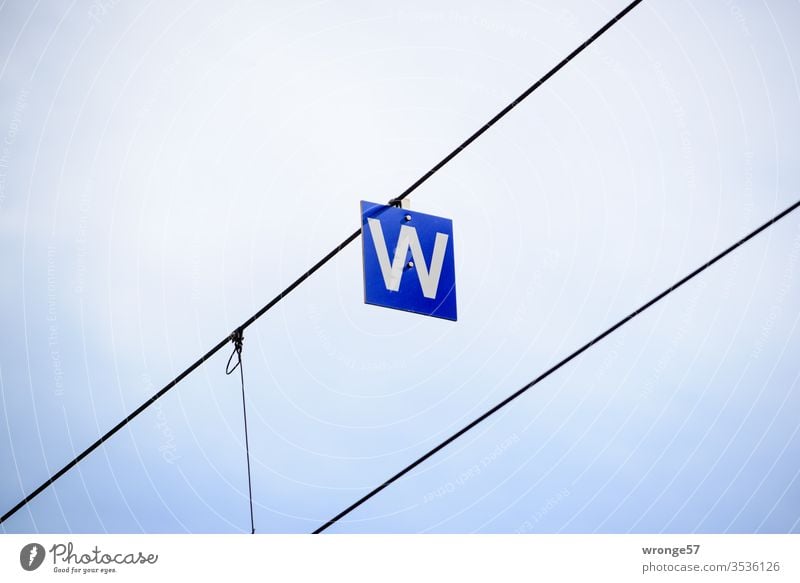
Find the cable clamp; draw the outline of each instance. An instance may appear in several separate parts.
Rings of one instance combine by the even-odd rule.
[[[389,201],[388,205],[398,208],[407,209],[411,209],[411,202],[410,198],[398,199],[400,198],[394,198]]]
[[[234,345],[234,349],[230,356],[226,366],[226,375],[232,374],[241,364],[241,356],[243,344],[243,329],[238,328],[232,332],[229,338]],[[231,363],[235,355],[237,357],[237,361],[231,369]]]

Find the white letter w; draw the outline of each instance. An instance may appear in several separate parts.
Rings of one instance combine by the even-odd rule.
[[[411,252],[423,293],[426,298],[435,299],[438,288],[448,237],[446,233],[436,233],[434,248],[429,270],[426,263],[419,240],[416,229],[406,225],[401,226],[397,244],[391,266],[389,262],[388,251],[380,221],[369,217],[368,222],[386,289],[390,291],[398,291],[409,246]]]

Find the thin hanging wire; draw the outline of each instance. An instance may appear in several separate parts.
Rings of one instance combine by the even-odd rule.
[[[238,368],[240,373],[242,400],[247,466],[247,470],[251,534],[255,534],[252,488],[250,456],[247,419],[245,389],[241,354],[243,345],[243,332],[242,328],[238,328],[231,334],[230,338],[234,345],[234,349],[229,358],[226,368],[226,375],[230,375]],[[236,363],[231,367],[234,356],[237,358]]]

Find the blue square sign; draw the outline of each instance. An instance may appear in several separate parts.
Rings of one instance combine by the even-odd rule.
[[[365,303],[397,309],[457,321],[454,250],[452,220],[390,206],[362,201],[361,208]]]

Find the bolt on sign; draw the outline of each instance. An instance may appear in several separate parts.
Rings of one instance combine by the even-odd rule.
[[[396,207],[361,201],[361,214],[365,303],[457,321],[454,249],[452,220]]]

